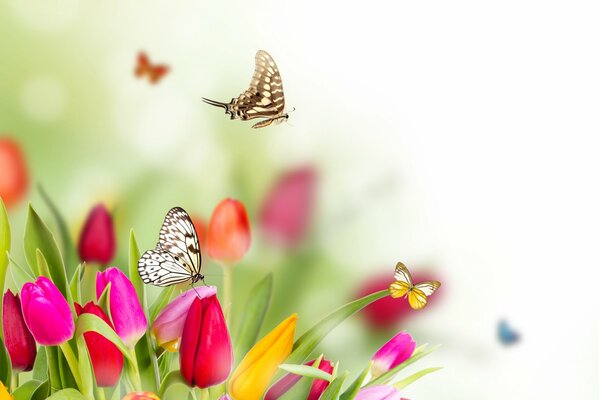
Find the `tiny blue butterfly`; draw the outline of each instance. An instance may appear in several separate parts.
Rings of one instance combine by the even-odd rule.
[[[511,328],[505,320],[501,320],[498,325],[498,338],[501,343],[506,346],[511,345],[518,342],[520,338],[520,334]]]

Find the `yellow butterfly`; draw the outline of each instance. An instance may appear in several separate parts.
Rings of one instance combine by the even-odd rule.
[[[397,280],[390,285],[389,290],[391,297],[396,298],[407,296],[410,305],[413,309],[418,310],[424,308],[427,304],[427,297],[432,294],[440,287],[441,283],[437,281],[427,281],[419,283],[414,286],[411,275],[404,263],[398,262],[395,269],[394,278]]]

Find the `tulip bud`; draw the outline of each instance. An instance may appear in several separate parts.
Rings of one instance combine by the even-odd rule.
[[[95,332],[85,332],[84,336],[91,360],[96,380],[98,386],[105,387],[113,386],[118,383],[119,377],[123,367],[124,357],[117,347],[103,336]],[[100,307],[92,302],[88,302],[83,308],[75,302],[75,307],[77,316],[86,313],[95,315],[99,317],[103,320],[112,328],[112,323],[108,317]]]
[[[409,333],[402,331],[396,335],[380,348],[373,356],[373,365],[371,371],[374,378],[394,368],[412,356],[416,346],[416,342],[414,341]]]
[[[8,209],[19,202],[24,196],[27,190],[28,182],[28,176],[26,164],[22,153],[19,144],[15,141],[8,138],[0,138],[0,196]]]
[[[3,299],[2,318],[2,324],[4,335],[4,342],[10,356],[13,370],[21,371],[30,371],[33,367],[37,352],[35,340],[26,325],[22,315],[21,306],[18,294],[13,294],[9,289],[4,295]]]
[[[178,350],[179,342],[183,332],[183,328],[191,305],[198,295],[202,299],[216,295],[216,288],[213,286],[201,286],[196,288],[188,290],[180,295],[160,311],[152,325],[151,331],[159,345],[169,351],[173,352]]]
[[[151,392],[132,392],[123,397],[122,400],[160,400],[158,396],[155,394]]]
[[[23,287],[21,293],[21,304],[23,316],[27,326],[38,344],[52,346],[61,344],[71,339],[74,333],[74,322],[69,305],[64,297],[57,287],[46,277],[40,276],[35,283],[27,282]]]
[[[301,376],[292,374],[287,374],[273,385],[269,389],[264,398],[264,400],[275,400],[280,398],[292,388],[301,378]],[[312,383],[310,391],[306,400],[318,400],[329,384],[328,380],[316,379]],[[331,374],[333,372],[334,368],[330,361],[323,359],[320,363],[318,367],[321,371]],[[304,365],[312,366],[315,362],[313,359]]]
[[[285,320],[252,347],[233,373],[228,385],[228,391],[230,396],[235,400],[260,400],[270,381],[276,372],[280,364],[288,357],[292,350],[295,331],[297,323],[297,314],[294,314]]]
[[[185,321],[181,340],[180,353],[180,366],[181,374],[190,386],[197,386],[201,388],[207,388],[224,382],[231,372],[233,361],[232,345],[221,307],[217,299],[216,294],[202,299],[196,297],[192,303]]]
[[[147,327],[147,320],[140,303],[134,287],[131,282],[122,271],[115,267],[111,267],[102,272],[98,272],[96,278],[96,295],[98,300],[109,282],[111,284],[110,295],[110,313],[114,326],[115,331],[128,347],[133,347],[138,340],[144,335]]]
[[[407,400],[402,398],[398,390],[392,386],[388,386],[380,385],[366,388],[360,390],[354,399],[355,400]]]
[[[103,204],[98,204],[90,212],[85,223],[79,239],[78,247],[80,259],[85,262],[97,262],[101,264],[107,264],[114,258],[116,246],[115,234],[111,215]]]
[[[229,264],[236,262],[242,259],[245,254],[250,247],[251,237],[249,221],[244,205],[239,201],[231,199],[225,199],[218,204],[213,213],[208,227],[207,248],[209,256],[216,260]]]
[[[316,172],[311,168],[308,167],[292,171],[282,176],[267,196],[262,207],[259,221],[267,239],[285,246],[294,246],[303,238],[308,227],[313,209],[316,185]]]

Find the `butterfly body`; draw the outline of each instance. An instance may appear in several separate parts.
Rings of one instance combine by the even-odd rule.
[[[168,212],[160,230],[159,241],[154,250],[147,250],[138,261],[138,271],[143,283],[158,286],[168,286],[187,282],[196,283],[205,277],[200,273],[201,267],[201,253],[196,231],[191,219],[185,210],[179,207],[175,207]]]
[[[225,112],[232,120],[237,119],[244,121],[259,118],[264,118],[263,120],[253,125],[252,128],[261,128],[270,125],[274,122],[279,123],[288,119],[289,115],[285,111],[285,101],[281,77],[275,62],[269,54],[264,50],[260,50],[256,53],[255,62],[255,68],[253,76],[248,89],[235,98],[232,98],[230,102],[226,103],[204,98],[201,99],[208,104],[223,108]]]
[[[390,293],[393,298],[407,297],[410,305],[413,309],[418,310],[423,308],[427,305],[428,301],[427,297],[431,295],[440,287],[441,283],[437,281],[427,281],[416,284],[413,284],[411,275],[404,263],[398,262],[396,266],[394,276],[396,281],[391,284],[389,288]]]

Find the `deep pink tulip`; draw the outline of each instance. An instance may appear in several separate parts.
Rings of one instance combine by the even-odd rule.
[[[21,305],[23,316],[27,326],[38,344],[52,346],[61,344],[71,339],[74,333],[74,323],[70,308],[65,298],[56,286],[46,277],[40,276],[35,283],[27,282],[23,287],[21,293]]]
[[[207,388],[224,382],[230,374],[233,363],[232,345],[222,310],[215,294],[202,299],[196,297],[190,307],[183,329],[180,348],[180,366],[181,374],[190,386],[197,386],[201,388]]]
[[[119,336],[128,347],[133,347],[138,340],[144,335],[147,327],[147,320],[140,303],[136,292],[131,282],[122,271],[115,267],[111,267],[102,272],[98,272],[96,279],[96,295],[98,300],[108,283],[111,283],[110,296],[110,313],[114,326],[115,330]]]
[[[35,340],[26,325],[21,310],[21,305],[18,294],[13,294],[9,289],[4,295],[3,299],[2,316],[2,324],[4,335],[4,344],[10,356],[13,370],[24,371],[32,370],[37,352]]]
[[[209,223],[207,235],[207,250],[209,257],[227,264],[232,264],[242,259],[245,254],[249,249],[251,242],[251,236],[250,225],[245,206],[239,201],[228,198],[220,202],[214,210]]]
[[[379,385],[366,388],[360,390],[354,399],[355,400],[405,400],[401,396],[398,390],[392,386]]]
[[[374,377],[378,376],[394,368],[412,356],[416,346],[416,343],[408,332],[402,331],[396,335],[385,344],[376,352],[372,358],[373,362],[372,370],[371,370]]]
[[[115,254],[116,246],[115,235],[112,218],[106,207],[102,204],[98,204],[90,212],[80,235],[78,247],[80,259],[86,262],[97,262],[101,264],[107,264],[112,260]]]
[[[216,287],[212,286],[202,286],[188,290],[177,297],[165,307],[160,312],[152,324],[151,331],[160,346],[172,352],[177,351],[185,322],[190,307],[194,300],[199,296],[201,299],[216,295]]]
[[[124,357],[117,347],[103,336],[95,332],[87,332],[83,334],[90,356],[96,380],[98,386],[105,387],[114,386],[118,381],[123,367]],[[77,303],[75,303],[76,312],[78,316],[85,313],[96,315],[106,322],[111,327],[113,327],[111,321],[100,307],[92,302],[88,302],[83,308]]]
[[[310,167],[305,167],[284,174],[277,182],[267,196],[263,204],[259,220],[263,231],[267,239],[286,246],[294,246],[303,238],[308,228],[313,209],[316,189],[316,171]]]
[[[301,376],[293,374],[287,374],[273,385],[265,395],[264,400],[275,400],[280,398],[292,388],[301,378]],[[308,396],[305,400],[318,400],[329,384],[328,381],[320,379],[315,379],[312,385]],[[327,373],[332,373],[334,368],[330,361],[323,359],[320,363],[318,368]],[[310,366],[314,365],[315,359],[304,364]]]

